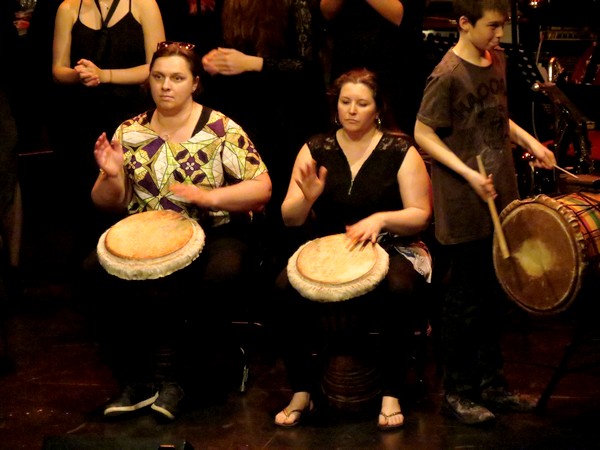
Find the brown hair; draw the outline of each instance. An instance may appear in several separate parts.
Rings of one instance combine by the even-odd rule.
[[[376,105],[377,111],[383,127],[390,129],[395,127],[388,114],[387,103],[381,91],[377,77],[375,73],[365,68],[358,68],[347,71],[334,80],[331,88],[328,93],[334,118],[337,113],[337,104],[342,87],[348,83],[363,84],[369,88],[371,92]]]
[[[149,70],[151,71],[156,60],[161,57],[176,56],[182,56],[187,62],[191,72],[194,77],[200,76],[202,71],[202,64],[199,56],[195,53],[193,44],[182,42],[165,41],[158,44],[157,49],[153,55],[150,63]]]
[[[465,16],[473,26],[480,19],[482,18],[486,11],[493,11],[502,13],[508,18],[510,14],[510,5],[509,0],[453,0],[453,14],[458,24],[460,17]]]
[[[273,57],[285,44],[285,33],[288,23],[289,0],[224,0],[222,15],[222,25],[225,44],[244,52],[253,52],[262,57]]]
[[[198,85],[193,94],[194,98],[202,92],[202,86],[200,81],[203,68],[201,60],[197,53],[193,50],[195,45],[183,42],[178,42],[166,41],[158,44],[157,48],[152,57],[149,67],[149,72],[152,71],[155,61],[161,57],[180,56],[185,59],[192,74],[193,78],[198,79]],[[149,79],[147,79],[145,88],[149,93]]]

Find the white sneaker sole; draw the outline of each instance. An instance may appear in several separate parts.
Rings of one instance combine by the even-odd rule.
[[[168,410],[164,408],[153,403],[151,407],[154,411],[156,411],[171,420],[175,420],[175,415],[173,414]]]
[[[128,412],[132,412],[150,405],[154,403],[154,402],[158,397],[159,393],[156,391],[155,395],[136,404],[127,406],[115,406],[109,407],[104,410],[104,416],[117,416]]]

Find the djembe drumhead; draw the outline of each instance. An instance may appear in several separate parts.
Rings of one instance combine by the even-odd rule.
[[[185,267],[198,257],[204,247],[205,235],[200,225],[194,220],[174,211],[168,210],[142,212],[131,215],[123,219],[104,232],[100,238],[97,246],[98,260],[107,272],[120,278],[130,280],[140,280],[161,278]]]
[[[364,294],[374,289],[387,274],[389,263],[389,254],[378,244],[369,243],[353,245],[345,234],[337,234],[320,238],[307,242],[298,249],[288,261],[287,272],[291,284],[301,295],[308,299],[323,302],[334,302],[347,300]]]

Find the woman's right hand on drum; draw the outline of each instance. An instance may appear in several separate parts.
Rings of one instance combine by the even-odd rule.
[[[359,243],[366,244],[366,242],[376,243],[379,235],[382,229],[382,219],[383,215],[379,213],[375,213],[355,223],[355,224],[346,226],[346,235],[350,240],[353,247]]]
[[[121,144],[116,140],[110,142],[107,137],[105,132],[103,132],[96,142],[94,150],[94,156],[99,168],[109,177],[116,177],[123,169],[123,153]]]

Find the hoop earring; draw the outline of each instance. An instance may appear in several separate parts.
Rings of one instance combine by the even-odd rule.
[[[336,125],[340,125],[340,124],[337,113],[336,113],[334,117],[334,124]]]
[[[376,119],[377,128],[380,129],[381,129],[382,123],[381,118],[378,116]]]

